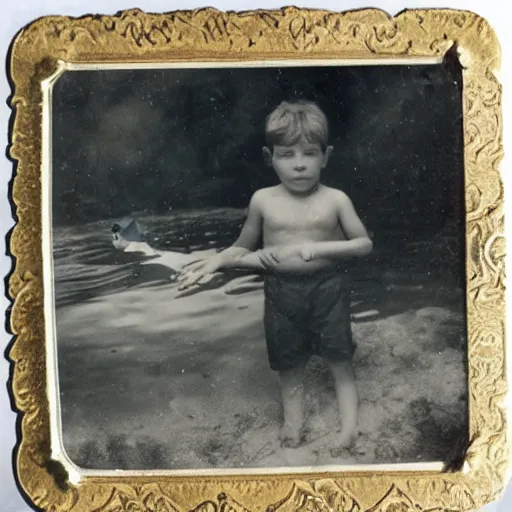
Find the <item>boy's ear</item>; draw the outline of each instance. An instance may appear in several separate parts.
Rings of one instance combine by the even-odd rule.
[[[334,148],[332,147],[334,146],[328,146],[325,148],[324,157],[324,162],[323,167],[325,167],[328,163],[329,159],[331,156]]]
[[[266,165],[270,167],[272,166],[272,151],[266,146],[265,145],[262,149],[263,154],[263,158]]]

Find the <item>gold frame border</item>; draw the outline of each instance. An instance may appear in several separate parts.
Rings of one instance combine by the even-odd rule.
[[[53,512],[175,511],[230,512],[306,510],[348,512],[452,512],[475,509],[499,497],[508,473],[507,395],[505,329],[503,187],[498,166],[502,158],[501,88],[497,76],[501,54],[494,32],[486,21],[472,12],[438,9],[405,11],[393,18],[382,11],[371,9],[339,13],[290,7],[275,11],[223,12],[211,8],[149,15],[137,9],[122,12],[115,16],[47,17],[35,21],[18,34],[11,47],[10,74],[15,87],[11,102],[13,117],[10,154],[17,165],[12,194],[18,220],[9,242],[16,264],[9,281],[9,292],[14,302],[10,319],[15,341],[9,354],[13,362],[12,388],[22,434],[17,453],[17,472],[22,487],[35,506]],[[455,47],[463,68],[463,114],[465,154],[465,175],[470,431],[470,442],[457,467],[434,473],[423,471],[375,471],[256,475],[167,476],[144,474],[129,476],[84,476],[77,485],[71,482],[64,466],[51,458],[44,306],[41,177],[43,146],[43,82],[56,72],[61,61],[77,64],[185,62],[200,61],[238,62],[271,59],[387,59],[429,57],[442,58]]]

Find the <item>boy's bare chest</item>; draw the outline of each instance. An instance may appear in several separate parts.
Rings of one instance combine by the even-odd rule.
[[[329,203],[329,201],[311,201],[306,202],[284,201],[275,200],[268,203],[263,213],[265,229],[272,232],[295,232],[299,231],[324,232],[331,232],[337,228],[339,224],[336,210]]]

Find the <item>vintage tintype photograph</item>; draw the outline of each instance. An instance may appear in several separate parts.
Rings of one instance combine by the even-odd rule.
[[[36,508],[56,512],[113,512],[135,510],[216,512],[435,511],[476,510],[499,497],[508,473],[509,455],[505,337],[503,204],[500,48],[490,24],[472,12],[448,10],[411,10],[392,16],[375,8],[339,13],[290,7],[275,11],[223,12],[211,8],[151,15],[134,8],[112,16],[46,17],[22,29],[13,43],[10,60],[12,123],[10,155],[14,162],[13,205],[17,221],[9,242],[15,266],[9,280],[13,404],[19,412],[19,442],[15,455],[19,483]]]
[[[462,71],[455,55],[448,54],[443,61],[420,62],[328,63],[287,62],[215,65],[67,69],[53,84],[51,108],[51,199],[57,384],[63,447],[71,462],[86,469],[172,469],[273,468],[444,462],[468,439]]]

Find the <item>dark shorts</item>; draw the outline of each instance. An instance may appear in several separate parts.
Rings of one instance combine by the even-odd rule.
[[[265,301],[264,324],[270,366],[273,370],[282,371],[294,368],[308,360],[311,355],[318,355],[333,361],[351,361],[355,350],[352,338],[350,311],[350,291],[349,280],[343,272],[303,275],[269,275],[265,277]]]

